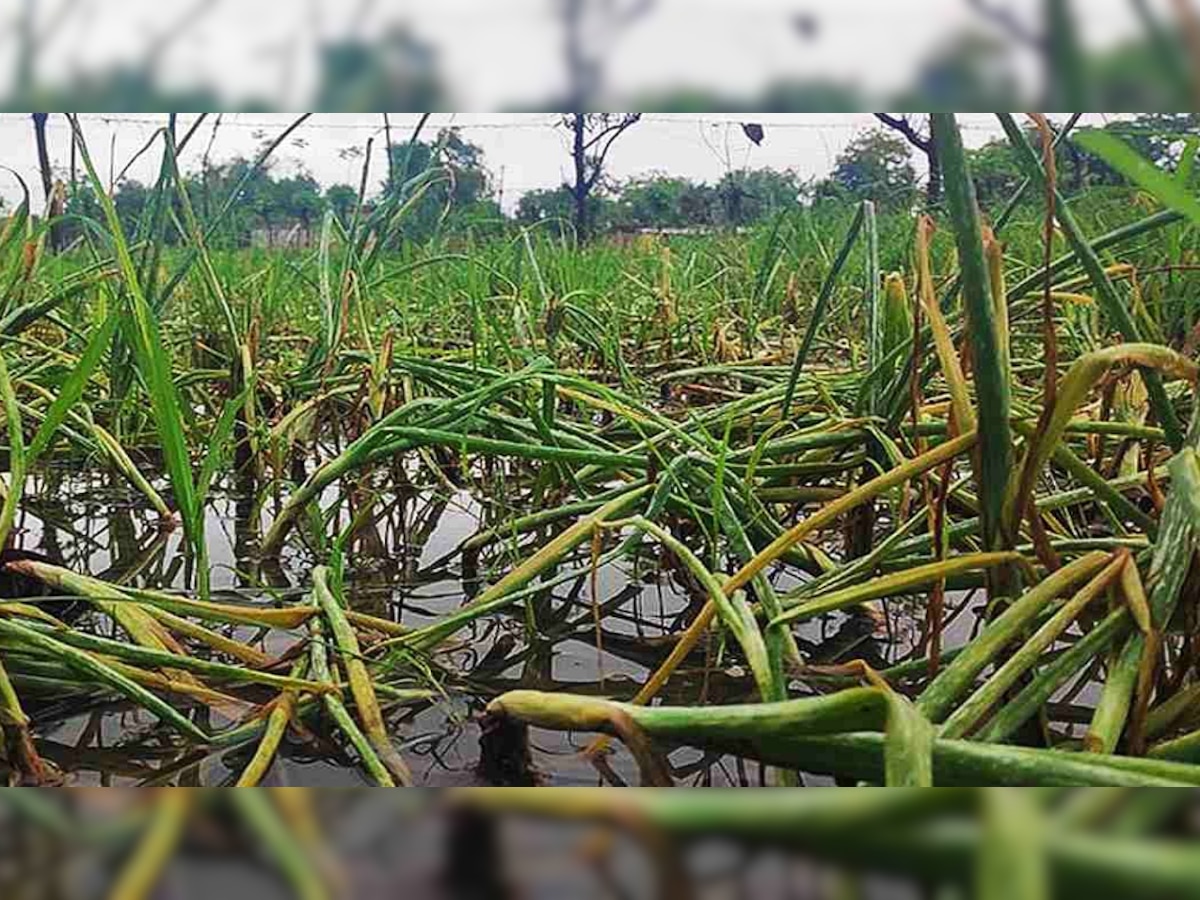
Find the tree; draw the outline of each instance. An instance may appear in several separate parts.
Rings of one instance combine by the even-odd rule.
[[[932,207],[940,203],[942,192],[942,173],[936,145],[926,123],[924,128],[918,126],[910,116],[887,113],[874,113],[876,119],[900,135],[913,147],[922,153],[926,158],[928,174],[926,197],[928,205]]]
[[[644,94],[633,104],[645,112],[723,112],[729,114],[742,112],[809,113],[842,113],[861,110],[871,105],[871,101],[855,86],[825,79],[787,80],[774,81],[761,93],[756,96],[731,95],[701,88],[671,88],[664,92]]]
[[[398,110],[425,110],[439,107],[445,100],[443,87],[436,73],[434,51],[405,28],[392,28],[375,43],[353,36],[323,44],[319,51],[319,81],[313,108],[347,111]]]
[[[611,47],[613,39],[652,9],[655,0],[630,0],[626,3],[609,0],[600,3],[592,0],[556,0],[563,30],[563,52],[567,83],[567,101],[570,109],[581,110],[591,108],[598,103],[603,87],[605,72],[605,55]]]
[[[129,235],[136,235],[150,196],[150,190],[139,181],[130,179],[120,182],[113,196],[113,202],[124,231]],[[99,212],[99,205],[89,185],[81,185],[76,191],[75,201],[79,205],[81,213]]]
[[[1033,51],[1040,58],[1044,82],[1043,106],[1052,109],[1085,109],[1091,107],[1092,91],[1078,28],[1069,0],[1042,0],[1042,24],[1040,30],[1024,24],[1007,4],[1000,4],[994,0],[967,0],[968,5],[1017,44]]]
[[[685,178],[669,176],[661,173],[627,181],[620,189],[617,197],[622,221],[636,227],[684,227],[710,224],[715,221],[718,207],[718,198],[712,187]]]
[[[1009,198],[1024,180],[1024,174],[1016,153],[1006,138],[991,140],[978,149],[966,151],[968,158],[979,204],[985,210],[993,210]]]
[[[569,186],[563,185],[556,188],[531,190],[522,195],[517,205],[516,214],[517,221],[525,226],[544,221],[550,222],[555,233],[562,234],[571,230],[575,215],[575,200]],[[587,217],[597,231],[607,228],[618,215],[617,204],[612,198],[594,192],[587,200],[588,208]]]
[[[450,179],[441,195],[460,205],[470,203],[489,195],[491,188],[491,177],[484,165],[482,148],[464,139],[459,128],[441,129],[433,143],[414,141],[394,145],[391,149],[391,163],[388,176],[383,186],[385,191],[402,190],[410,178],[433,169],[441,169]]]
[[[1149,113],[1109,123],[1106,128],[1134,147],[1142,157],[1165,169],[1174,170],[1178,164],[1187,140],[1200,126],[1200,115],[1193,113]],[[1025,178],[1017,156],[1007,139],[997,139],[967,153],[979,200],[985,208],[996,207],[1008,200]],[[1057,156],[1058,187],[1069,195],[1092,188],[1126,184],[1125,179],[1102,159],[1084,150],[1068,137],[1058,143]],[[1041,139],[1035,127],[1028,125],[1025,130],[1031,144],[1039,148]],[[1032,199],[1037,195],[1029,194],[1026,199]]]
[[[738,227],[762,220],[781,210],[797,204],[801,193],[801,185],[795,172],[761,168],[753,170],[742,170],[726,173],[715,187],[715,192],[720,199],[723,220],[728,226]]]
[[[343,227],[348,228],[358,203],[358,193],[356,189],[346,184],[335,184],[326,189],[324,198],[327,206],[334,214]]]
[[[1123,110],[1148,109],[1163,110],[1196,108],[1195,75],[1188,69],[1191,56],[1182,45],[1182,40],[1176,35],[1171,35],[1162,42],[1139,40],[1121,44],[1089,59],[1089,73],[1095,100],[1091,108]],[[1174,76],[1170,68],[1175,58],[1183,58],[1182,71]]]
[[[818,187],[817,197],[846,196],[856,200],[873,199],[882,207],[899,208],[910,206],[915,198],[917,186],[908,143],[903,139],[881,129],[875,129],[862,135],[850,144],[837,158],[835,168],[829,179]]]
[[[688,225],[708,225],[716,222],[719,208],[719,200],[716,191],[707,184],[688,182],[681,188],[677,201],[681,220]]]
[[[1007,46],[997,38],[972,32],[952,35],[921,63],[912,85],[893,99],[890,105],[905,109],[930,110],[989,110],[1018,108],[1022,101],[1019,83]]]
[[[1200,127],[1200,113],[1142,113],[1131,119],[1123,119],[1110,122],[1105,128],[1133,147],[1143,158],[1164,169],[1174,171],[1180,162],[1188,141]],[[1102,159],[1084,150],[1069,139],[1060,143],[1060,181],[1066,181],[1075,192],[1090,187],[1127,184],[1125,178]]]
[[[66,217],[61,224],[61,240],[64,247],[69,246],[84,234],[84,226],[81,219],[89,219],[96,222],[103,221],[104,214],[102,208],[89,184],[79,184],[67,197],[64,213]]]
[[[53,189],[53,178],[48,151],[46,129],[49,113],[43,112],[35,112],[31,114],[34,128],[36,150],[46,206],[44,215],[49,219],[55,215],[52,202]],[[58,226],[52,224],[50,234],[50,249],[57,251],[60,245],[61,235]]]
[[[562,125],[570,131],[572,142],[573,180],[569,187],[573,201],[575,230],[578,241],[586,241],[591,235],[594,223],[589,214],[591,209],[589,198],[601,182],[607,157],[615,141],[641,119],[641,113],[590,113],[577,112],[564,115]]]
[[[441,130],[433,142],[412,141],[392,146],[388,176],[382,186],[386,195],[413,195],[403,223],[405,235],[411,240],[423,241],[428,239],[443,225],[452,230],[468,220],[475,221],[498,213],[492,202],[492,179],[485,166],[482,148],[464,139],[457,128]]]
[[[526,192],[520,197],[516,210],[516,218],[522,224],[531,225],[541,221],[554,219],[569,220],[573,206],[573,201],[567,186],[562,186],[552,189],[534,189]]]
[[[188,188],[195,209],[219,209],[226,198],[237,188],[239,192],[221,230],[222,236],[227,237],[233,246],[245,246],[250,243],[253,231],[258,228],[271,232],[278,222],[280,214],[276,202],[274,179],[267,166],[255,167],[254,162],[243,157],[236,157],[224,163],[210,166],[199,176],[189,179]]]
[[[129,23],[128,34],[142,33],[140,55],[104,70],[86,69],[76,72],[64,82],[49,84],[35,79],[38,59],[44,55],[73,16],[86,10],[88,5],[76,0],[68,0],[55,4],[21,0],[21,11],[15,23],[15,42],[12,108],[25,108],[34,105],[73,109],[77,111],[140,112],[168,108],[198,111],[221,109],[221,100],[215,91],[205,88],[177,91],[164,88],[160,82],[160,73],[167,56],[192,29],[218,5],[218,0],[200,0],[186,5],[179,15],[149,34],[139,23]],[[39,17],[38,11],[49,12]]]
[[[36,23],[36,7],[35,0],[21,0],[21,12],[16,24],[15,33],[16,46],[15,71],[15,91],[18,98],[23,99],[32,96],[34,85],[34,69],[38,46]]]
[[[301,173],[288,178],[275,181],[270,202],[281,218],[298,222],[303,229],[306,238],[311,239],[313,221],[321,215],[325,207],[319,184],[312,176],[306,173]]]

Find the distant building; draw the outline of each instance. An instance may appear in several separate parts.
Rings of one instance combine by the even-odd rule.
[[[314,246],[314,230],[299,220],[292,220],[287,222],[267,227],[256,227],[250,231],[250,246],[258,248],[277,249],[305,249]]]

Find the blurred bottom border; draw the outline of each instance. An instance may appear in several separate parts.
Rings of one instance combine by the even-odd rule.
[[[1200,795],[1194,790],[1103,788],[1079,789],[875,789],[871,788],[729,789],[473,788],[441,790],[315,789],[104,789],[0,790],[0,898],[253,898],[651,898],[923,898],[987,897],[1200,898]]]

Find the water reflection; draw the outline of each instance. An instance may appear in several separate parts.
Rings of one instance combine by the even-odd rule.
[[[590,548],[585,546],[543,576],[548,587],[534,591],[526,606],[471,623],[437,659],[423,661],[440,690],[432,699],[394,704],[389,721],[419,784],[448,785],[487,781],[507,763],[488,759],[480,714],[489,697],[517,687],[629,698],[670,652],[680,631],[705,599],[686,572],[653,554],[590,571]],[[326,514],[325,531],[299,529],[279,559],[269,564],[258,557],[259,540],[282,500],[274,487],[244,476],[221,483],[211,494],[206,525],[217,597],[256,601],[298,598],[308,587],[312,567],[328,553],[328,535],[346,532],[347,596],[356,610],[416,628],[455,611],[554,532],[463,544],[529,506],[527,499],[500,493],[481,470],[470,489],[450,482],[418,491],[401,468],[329,491],[321,500]],[[137,587],[183,591],[193,575],[178,532],[167,529],[139,492],[109,472],[57,467],[32,479],[16,542],[17,551],[35,552],[74,571]],[[26,669],[19,686],[36,716],[41,751],[77,784],[135,785],[232,783],[253,751],[254,741],[228,750],[187,746],[146,712],[87,689],[39,691],[36,671]],[[912,636],[902,628],[882,641],[878,618],[840,614],[803,625],[797,638],[811,664],[832,665],[857,658],[883,669],[913,649]],[[265,785],[365,784],[360,770],[315,714],[288,734]],[[623,749],[594,761],[580,755],[588,736],[534,731],[529,742],[529,777],[548,784],[637,783],[636,765]],[[716,633],[689,657],[663,693],[664,703],[733,702],[754,700],[753,679]],[[680,747],[668,756],[674,777],[682,783],[755,785],[765,777],[760,765]],[[272,633],[269,641],[251,628],[228,626],[225,632],[276,656],[300,645],[302,633]],[[225,729],[236,722],[202,704],[191,704],[188,713],[202,725]],[[80,611],[73,625],[111,635],[113,624],[89,608]],[[248,693],[258,703],[271,698]]]

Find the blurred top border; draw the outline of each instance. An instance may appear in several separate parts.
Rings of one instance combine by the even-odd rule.
[[[1200,12],[1191,0],[777,0],[369,0],[246,5],[228,0],[123,0],[118,6],[103,0],[11,0],[0,35],[0,108],[118,112],[319,110],[328,112],[521,111],[622,109],[649,112],[851,112],[875,109],[990,111],[1030,109],[1133,111],[1176,111],[1200,108]]]

